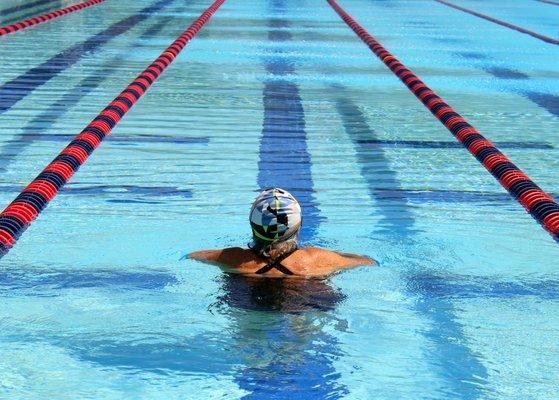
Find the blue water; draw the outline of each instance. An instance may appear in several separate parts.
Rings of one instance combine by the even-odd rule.
[[[389,71],[323,1],[299,0],[228,1],[131,111],[0,263],[0,399],[183,399],[188,398],[309,399],[556,399],[559,379],[559,247]],[[7,205],[43,166],[211,3],[199,0],[108,0],[104,3],[0,39],[0,202]],[[557,47],[428,0],[339,0],[343,7],[547,191],[558,197],[559,61]],[[248,210],[259,188],[279,185],[295,193],[304,207],[303,243],[370,255],[381,262],[380,267],[352,269],[322,281],[257,280],[223,274],[216,268],[180,258],[193,250],[246,244],[250,238]],[[557,38],[558,6],[527,0],[456,0],[457,4]],[[0,26],[73,3],[69,1],[3,0],[0,5]]]

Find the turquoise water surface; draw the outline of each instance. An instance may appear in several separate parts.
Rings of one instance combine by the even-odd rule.
[[[228,0],[145,95],[0,262],[0,398],[19,399],[339,399],[557,399],[559,376],[559,246],[449,133],[322,0]],[[0,201],[5,207],[74,136],[211,4],[205,0],[108,0],[103,3],[0,39]],[[339,0],[339,4],[549,193],[559,196],[559,48],[429,0]],[[180,258],[192,250],[242,245],[249,241],[248,208],[261,187],[278,185],[295,193],[304,208],[302,243],[365,254],[381,261],[379,267],[349,270],[325,280],[253,280],[225,274],[214,267]],[[559,37],[557,6],[530,0],[455,0],[458,4],[549,36]],[[1,0],[0,26],[75,2]]]

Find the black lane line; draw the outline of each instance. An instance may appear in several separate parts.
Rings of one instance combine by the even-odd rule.
[[[104,44],[126,32],[155,13],[172,3],[175,0],[159,0],[158,2],[141,10],[135,14],[115,23],[103,31],[95,35],[89,39],[57,54],[38,66],[31,69],[19,76],[0,86],[0,114],[7,112],[16,104],[34,91],[34,90],[43,85],[82,59],[85,55],[89,55],[97,50]]]
[[[462,144],[457,142],[439,141],[402,140],[392,140],[370,139],[363,139],[358,141],[360,145],[373,147],[378,146],[385,148],[406,148],[429,149],[446,149],[463,148]],[[551,149],[555,148],[552,144],[544,142],[507,142],[494,142],[499,148],[520,149]]]
[[[537,1],[548,4],[559,6],[559,2],[558,1],[548,0],[537,0]]]
[[[482,205],[492,206],[496,203],[514,204],[514,199],[507,193],[498,193],[482,191],[439,190],[433,189],[417,189],[409,190],[384,187],[377,187],[375,191],[378,200],[390,202],[396,202],[405,199],[409,204],[442,203],[476,203],[481,206]]]
[[[314,237],[322,220],[318,206],[315,199],[311,169],[311,160],[307,144],[305,115],[298,86],[290,81],[285,77],[296,72],[292,60],[285,56],[285,52],[278,50],[275,55],[268,59],[265,64],[266,70],[274,76],[265,82],[263,94],[264,112],[264,118],[259,151],[258,174],[257,182],[261,188],[280,187],[290,191],[301,203],[304,222],[301,231],[301,239],[305,241]],[[288,21],[282,19],[274,18],[269,21],[270,30],[268,36],[271,42],[285,42],[291,40],[291,34],[284,29],[290,26]],[[284,5],[282,0],[272,0],[275,9],[282,9]]]
[[[148,186],[126,185],[95,185],[74,183],[70,186],[64,187],[59,194],[69,194],[73,196],[79,195],[90,196],[94,196],[105,195],[101,200],[112,202],[123,202],[146,199],[155,199],[159,203],[163,202],[168,198],[177,197],[190,199],[193,195],[191,190],[170,186]],[[21,187],[17,185],[1,185],[0,191],[5,192],[17,192],[21,191]],[[107,196],[112,197],[107,200]]]
[[[31,2],[24,4],[15,6],[0,10],[0,16],[5,16],[25,10],[39,6],[48,4],[51,3],[58,2],[61,0],[36,0],[38,1]]]
[[[79,269],[53,269],[40,268],[34,269],[30,265],[23,269],[7,269],[3,268],[0,272],[0,290],[6,294],[16,291],[32,290],[35,294],[44,293],[51,297],[53,290],[95,288],[122,290],[162,290],[167,286],[178,282],[177,278],[166,270],[150,269],[146,268],[140,271],[122,271],[111,269],[96,269],[92,270],[87,268]]]
[[[340,375],[331,361],[341,355],[337,338],[324,330],[320,323],[333,317],[328,311],[334,308],[345,296],[330,286],[327,282],[313,279],[304,280],[272,279],[248,279],[244,277],[226,277],[223,287],[225,295],[220,298],[231,310],[242,308],[272,312],[274,316],[260,332],[247,331],[246,313],[234,312],[240,320],[237,325],[239,339],[234,342],[242,347],[248,338],[259,353],[266,354],[264,362],[254,363],[247,351],[239,352],[249,356],[245,366],[235,377],[237,385],[248,392],[242,400],[263,399],[332,399],[344,398],[348,393],[346,386],[339,381]],[[275,44],[272,54],[265,59],[265,68],[271,76],[265,81],[263,91],[264,117],[260,143],[257,181],[261,188],[278,186],[290,191],[301,202],[303,221],[300,237],[303,242],[315,238],[322,219],[314,194],[314,186],[311,171],[311,158],[308,150],[305,115],[298,85],[290,80],[288,76],[296,73],[295,64],[289,52],[282,49],[283,43],[291,41],[290,22],[282,17],[287,7],[286,0],[270,0],[271,4],[269,13],[274,16],[268,19],[268,40]],[[299,324],[292,324],[293,318],[308,320],[303,326],[314,328],[298,329]],[[271,349],[269,345],[270,336],[275,344]]]
[[[426,274],[418,273],[410,278],[408,285],[415,291],[419,292],[435,297],[453,299],[502,299],[505,301],[520,297],[532,297],[540,301],[555,301],[559,300],[559,281],[546,279],[526,279],[511,281],[505,281],[490,277],[444,274]]]
[[[410,204],[439,204],[474,203],[478,206],[494,206],[495,203],[514,203],[514,200],[507,194],[479,191],[440,190],[426,189],[420,189],[410,190],[380,187],[376,187],[375,190],[376,199],[383,202],[397,204],[405,201]],[[104,185],[89,186],[76,182],[69,187],[61,189],[60,194],[72,194],[79,195],[84,194],[91,195],[89,194],[111,193],[112,187]],[[13,193],[18,193],[22,190],[20,185],[0,185],[0,192]],[[165,194],[173,195],[174,189],[166,189]],[[128,187],[124,186],[118,186],[119,190],[125,188],[128,192]],[[558,196],[559,194],[553,194],[551,195]],[[138,193],[135,189],[133,192]]]
[[[380,224],[383,233],[392,237],[411,237],[411,229],[413,231],[414,217],[408,206],[406,197],[403,191],[396,172],[391,166],[389,159],[378,142],[374,130],[370,128],[363,113],[350,97],[344,94],[346,88],[336,85],[333,90],[341,95],[335,97],[335,106],[342,123],[344,130],[354,145],[361,174],[366,181],[370,196],[377,200],[379,196],[377,192],[378,186],[392,188],[391,197],[392,202],[390,206],[382,205],[378,210],[383,215]]]
[[[559,96],[547,93],[522,90],[513,90],[511,92],[522,96],[533,102],[539,107],[544,109],[554,116],[559,117]],[[505,80],[525,80],[530,78],[527,74],[512,69],[500,67],[494,67],[482,65],[470,65],[488,73],[498,79]],[[455,52],[459,57],[472,60],[484,60],[491,61],[491,58],[481,53],[471,52]]]
[[[555,116],[559,118],[559,96],[542,92],[517,90],[509,92],[521,95]],[[488,73],[498,79],[507,80],[526,80],[531,79],[529,75],[523,72],[511,68],[494,66],[478,65],[471,65],[472,66]],[[491,61],[491,58],[485,54],[475,51],[464,50],[453,52],[461,58],[474,61]],[[451,43],[461,45],[465,48],[469,47],[465,39],[437,39],[433,38],[429,40],[442,42],[446,44]]]
[[[14,14],[7,18],[1,18],[2,16],[0,14],[0,18],[2,21],[1,25],[4,26],[9,25],[15,23],[47,13],[60,8],[63,6],[62,0],[57,0],[57,2],[49,5],[42,6],[22,14]]]
[[[559,118],[559,96],[551,94],[531,91],[525,92],[518,92],[522,95],[529,99],[540,107],[548,111],[549,113],[554,115]]]
[[[100,69],[94,71],[84,78],[75,86],[40,114],[31,120],[22,130],[17,136],[4,143],[0,149],[0,173],[5,172],[7,167],[27,148],[38,140],[53,141],[72,139],[76,135],[50,135],[42,133],[51,128],[51,127],[86,96],[108,79],[125,59],[128,53],[124,53],[105,62]],[[167,17],[152,26],[137,38],[141,40],[156,36],[173,18]],[[141,45],[138,41],[130,47],[134,48]]]

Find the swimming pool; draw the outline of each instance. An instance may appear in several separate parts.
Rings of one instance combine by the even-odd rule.
[[[394,76],[323,1],[299,0],[227,1],[114,131],[0,263],[0,395],[11,398],[298,398],[555,399],[559,374],[559,289],[558,246]],[[68,142],[211,3],[199,0],[108,0],[101,4],[0,39],[0,199],[6,206]],[[551,194],[559,195],[557,148],[559,144],[558,60],[555,46],[428,0],[340,0],[339,4]],[[381,267],[354,269],[323,281],[306,281],[291,285],[226,276],[213,267],[179,259],[195,249],[240,245],[249,241],[248,208],[259,187],[283,185],[300,199],[304,208],[304,243],[370,255],[381,261]],[[455,3],[556,38],[559,7],[530,0],[485,2],[462,0]],[[0,14],[0,26],[72,3],[55,1]],[[26,2],[5,0],[2,11]]]

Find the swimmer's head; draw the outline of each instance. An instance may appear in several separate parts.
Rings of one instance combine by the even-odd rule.
[[[266,245],[271,245],[296,238],[302,223],[300,203],[288,192],[279,188],[272,188],[265,190],[258,195],[251,208],[250,213],[250,222],[252,229],[254,243],[258,243]]]

